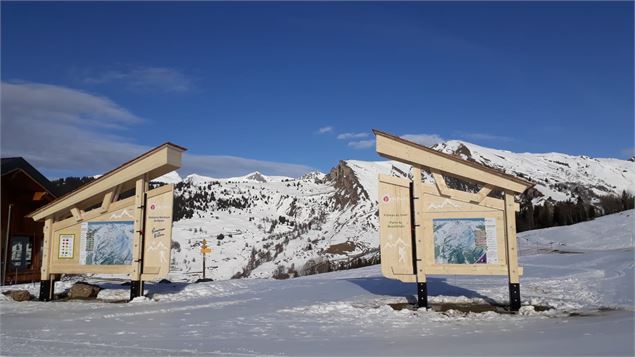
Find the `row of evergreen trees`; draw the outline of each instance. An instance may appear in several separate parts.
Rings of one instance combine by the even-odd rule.
[[[57,192],[58,196],[64,195],[72,191],[85,184],[94,180],[94,178],[86,176],[82,177],[75,177],[71,176],[71,177],[62,178],[51,181]]]
[[[520,232],[529,230],[568,225],[591,220],[598,216],[615,213],[634,208],[635,204],[635,197],[627,191],[623,191],[621,195],[612,195],[602,196],[596,205],[591,205],[583,201],[579,196],[575,202],[570,200],[562,202],[554,202],[548,201],[540,206],[534,206],[529,199],[524,199],[521,203],[521,209],[516,218],[517,231]]]

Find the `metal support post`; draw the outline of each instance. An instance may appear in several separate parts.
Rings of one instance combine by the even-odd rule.
[[[55,281],[52,276],[51,279],[47,280],[41,280],[40,282],[40,286],[39,301],[49,301],[53,300],[54,294],[54,285]]]
[[[519,311],[520,307],[521,307],[520,288],[520,284],[518,283],[509,283],[509,295],[510,307],[510,311]]]
[[[428,308],[427,283],[425,282],[417,282],[418,303],[418,307],[421,308]]]
[[[131,280],[130,296],[130,300],[132,300],[137,297],[142,296],[143,294],[144,287],[143,280],[133,280],[132,282]]]

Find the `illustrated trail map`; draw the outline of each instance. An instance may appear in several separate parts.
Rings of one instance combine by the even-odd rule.
[[[113,222],[86,222],[81,225],[80,246],[80,264],[87,265],[128,265],[132,263],[132,253],[134,226],[134,221],[117,221]]]
[[[433,219],[433,228],[435,252],[435,262],[438,264],[476,264],[497,263],[496,218],[453,218],[451,219]]]

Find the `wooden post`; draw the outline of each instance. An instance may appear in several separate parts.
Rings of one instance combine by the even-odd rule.
[[[421,169],[413,166],[412,170],[413,176],[410,190],[412,229],[413,263],[414,271],[417,281],[417,304],[419,308],[428,308],[427,283],[425,272],[423,268],[423,252],[422,248],[423,236],[423,231],[424,227],[422,223],[422,193],[420,188],[422,184]]]
[[[518,311],[521,305],[519,279],[518,259],[517,242],[515,220],[515,206],[514,195],[509,192],[505,192],[505,211],[506,233],[507,259],[509,282],[510,311]]]
[[[130,300],[143,295],[143,281],[141,277],[143,266],[143,248],[144,234],[145,208],[145,197],[148,186],[146,175],[137,178],[135,185],[135,209],[133,255],[133,271],[131,275],[131,287]]]
[[[9,257],[8,253],[10,236],[12,211],[13,204],[9,204],[8,209],[5,239],[4,244],[0,247],[1,251],[0,257],[2,260],[2,269],[1,278],[2,280],[0,284],[4,286],[6,282],[6,271],[9,265],[8,262],[8,257]]]
[[[52,245],[52,232],[53,218],[47,218],[44,225],[43,232],[42,262],[41,273],[39,301],[49,301],[53,299],[54,293],[54,280],[48,269],[50,265],[50,261]]]

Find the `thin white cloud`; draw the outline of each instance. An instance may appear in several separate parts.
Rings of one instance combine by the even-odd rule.
[[[457,133],[461,136],[471,140],[495,141],[513,141],[514,139],[510,137],[491,134],[486,133],[470,132],[463,132],[461,131]]]
[[[421,145],[427,146],[431,146],[441,142],[445,141],[443,138],[436,134],[406,134],[401,136],[401,138],[414,142]]]
[[[138,144],[123,134],[144,121],[107,98],[69,88],[53,85],[34,83],[17,83],[1,82],[1,153],[3,157],[21,156],[49,176],[92,175],[103,173],[129,160],[150,149],[152,147]],[[182,171],[220,177],[244,174],[257,170],[270,175],[298,176],[312,169],[307,166],[227,156],[197,155],[186,154]]]
[[[258,171],[266,175],[298,177],[306,173],[315,169],[309,166],[251,159],[232,156],[202,155],[192,155],[185,153],[183,160],[183,168],[181,171],[185,174],[195,173],[218,178],[240,176],[251,172]]]
[[[356,149],[365,149],[372,148],[375,144],[375,140],[362,140],[358,141],[352,141],[347,144],[348,146],[353,148]]]
[[[121,68],[112,68],[101,71],[95,70],[91,70],[75,71],[74,75],[79,76],[82,82],[88,84],[122,84],[128,89],[135,91],[152,91],[175,92],[182,92],[189,91],[193,86],[193,80],[181,71],[173,68],[161,67],[134,67],[128,66]]]
[[[320,134],[324,134],[328,133],[333,132],[334,128],[331,126],[326,126],[318,129],[317,133]]]
[[[113,167],[144,151],[145,147],[138,145],[118,136],[124,129],[141,122],[141,119],[107,98],[64,87],[37,83],[14,83],[2,82],[2,121],[1,126],[2,156],[22,156],[40,169],[49,170],[83,170],[87,173],[98,173]]]
[[[338,139],[342,140],[357,139],[365,138],[369,136],[369,133],[365,132],[360,132],[358,133],[343,133],[338,135],[337,138]]]

